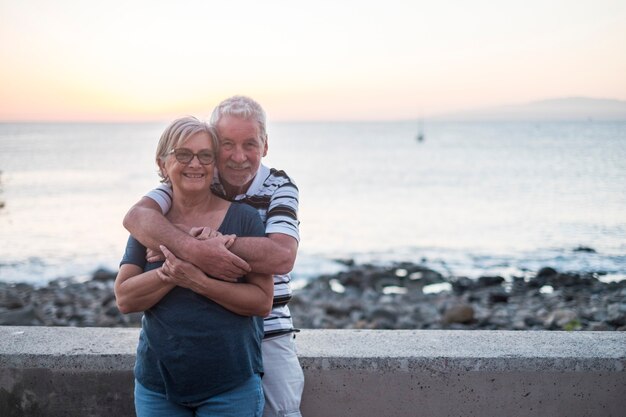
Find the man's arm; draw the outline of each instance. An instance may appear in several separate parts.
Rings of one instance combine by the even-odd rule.
[[[299,191],[295,184],[283,171],[277,171],[273,174],[280,185],[272,192],[266,214],[266,238],[238,238],[229,249],[233,252],[247,261],[255,272],[278,274],[288,274],[293,268],[297,253],[299,238],[299,223],[297,214],[299,202]]]
[[[133,206],[126,215],[123,222],[124,227],[140,242],[145,246],[155,250],[159,250],[159,245],[164,245],[180,258],[192,263],[210,276],[229,281],[233,281],[249,272],[251,267],[242,259],[227,249],[225,243],[226,239],[221,237],[204,240],[199,240],[179,229],[165,218],[161,212],[159,205],[152,198],[144,197]]]
[[[230,248],[231,251],[247,261],[253,271],[258,273],[281,274],[288,274],[293,268],[297,253],[298,245],[298,241],[294,238],[288,235],[280,233],[273,233],[265,237],[249,237],[237,238],[234,243]]]

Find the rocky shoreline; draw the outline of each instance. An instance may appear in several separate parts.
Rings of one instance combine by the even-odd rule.
[[[520,330],[586,330],[597,331],[626,330],[626,280],[618,282],[602,282],[599,274],[559,272],[549,267],[542,268],[530,278],[519,277],[508,280],[498,276],[485,276],[475,279],[460,277],[445,277],[438,272],[413,263],[399,263],[391,266],[357,265],[350,264],[346,271],[331,275],[323,275],[296,291],[290,304],[295,326],[300,328],[355,329],[465,329]],[[95,272],[91,280],[80,283],[68,278],[54,280],[41,289],[28,284],[0,284],[0,325],[76,326],[81,327],[140,327],[141,313],[123,315],[117,309],[113,292],[114,272],[100,270]]]
[[[290,304],[295,324],[303,328],[409,329],[560,330],[626,330],[626,281],[604,283],[597,274],[560,273],[549,267],[542,268],[530,279],[521,277],[508,280],[498,276],[483,276],[477,279],[462,277],[446,277],[435,271],[412,263],[401,263],[389,267],[369,266],[353,266],[348,271],[329,276],[319,277],[296,295]]]

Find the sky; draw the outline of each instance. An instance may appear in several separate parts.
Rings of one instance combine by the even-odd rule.
[[[626,0],[418,1],[294,1],[121,0],[95,1],[65,0],[0,0],[0,121],[161,121],[188,114],[205,117],[220,100],[237,93],[251,96],[262,104],[273,121],[340,120],[405,120],[462,110],[556,98],[578,96],[626,100]]]

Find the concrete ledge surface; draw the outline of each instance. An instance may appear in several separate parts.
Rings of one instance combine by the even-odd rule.
[[[306,383],[302,407],[304,416],[451,416],[455,415],[508,416],[621,416],[626,407],[626,332],[546,332],[480,331],[303,330],[296,337],[300,361],[305,373]],[[27,327],[0,326],[0,415],[4,417],[23,416],[68,416],[133,415],[132,396],[132,372],[139,329]]]

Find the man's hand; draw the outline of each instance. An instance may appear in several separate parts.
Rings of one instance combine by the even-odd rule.
[[[199,240],[203,240],[220,236],[222,235],[220,232],[209,227],[203,226],[198,227],[192,227],[188,233]]]
[[[236,235],[232,234],[228,235],[223,235],[219,231],[211,229],[210,227],[193,227],[189,230],[189,234],[199,240],[204,240],[223,237],[221,241],[228,250],[234,243],[236,239]],[[166,258],[162,252],[148,248],[147,247],[146,256],[146,260],[150,263],[161,261],[165,261]],[[176,226],[181,230],[185,230],[184,226],[176,224]],[[225,280],[229,280],[227,277]]]
[[[196,260],[194,264],[209,275],[209,276],[230,282],[237,282],[239,278],[245,275],[251,271],[249,264],[228,250],[228,249],[235,239],[232,235],[222,235],[211,239],[197,240],[192,249],[194,253],[191,258]]]
[[[226,248],[230,248],[235,241],[236,235],[232,234],[228,235],[224,235],[218,231],[210,228],[211,227],[191,227],[190,234],[199,240],[204,240],[224,236],[228,238],[225,242]]]

